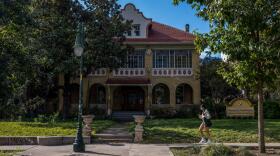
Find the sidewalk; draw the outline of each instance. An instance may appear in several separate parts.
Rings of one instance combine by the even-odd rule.
[[[20,154],[22,155],[39,156],[173,156],[169,149],[171,147],[188,147],[199,144],[141,144],[121,143],[114,143],[110,144],[94,144],[86,145],[86,153],[72,153],[72,145],[58,146],[0,146],[0,150],[26,150]],[[223,143],[226,145],[233,146],[256,147],[257,147],[258,143]],[[280,148],[280,143],[267,143],[266,146],[272,148]]]
[[[57,146],[0,146],[0,150],[27,150],[19,154],[19,155],[30,156],[158,156],[156,155],[165,156],[172,156],[169,151],[169,147],[165,145],[147,144],[138,144],[118,143],[115,143],[111,144],[94,144],[86,145],[86,152],[84,153],[73,153],[73,146],[71,145]]]

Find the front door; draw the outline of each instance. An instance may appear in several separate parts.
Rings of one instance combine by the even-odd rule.
[[[141,87],[137,86],[124,86],[117,88],[114,93],[114,98],[113,109],[119,111],[144,111],[144,107],[145,95],[144,91]]]

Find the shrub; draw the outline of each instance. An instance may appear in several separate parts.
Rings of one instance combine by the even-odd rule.
[[[229,147],[222,144],[212,144],[210,145],[205,147],[201,149],[200,153],[198,154],[201,156],[234,156],[235,154],[233,149]]]
[[[106,117],[106,110],[102,108],[95,106],[94,108],[90,109],[89,114],[91,114],[95,115],[95,119],[102,119]]]
[[[58,111],[57,113],[55,113],[49,116],[49,120],[51,123],[55,123],[59,121],[60,121],[60,115]]]
[[[255,155],[250,152],[244,147],[240,147],[235,150],[236,156],[253,156]]]
[[[55,123],[59,121],[60,119],[59,113],[55,113],[51,115],[49,115],[41,114],[37,116],[37,117],[33,119],[35,123],[36,122],[40,122],[44,123],[48,122],[51,123]]]
[[[44,122],[42,123],[47,122],[48,122],[48,118],[49,119],[46,115],[38,115],[38,117],[34,118],[34,122]]]
[[[200,105],[186,105],[182,106],[178,109],[176,115],[174,116],[181,118],[181,117],[183,118],[187,117],[188,118],[196,118],[197,116],[200,112]]]
[[[202,104],[204,104],[209,111],[212,117],[215,118],[225,118],[226,116],[226,108],[225,103],[222,102],[217,104],[210,98],[206,98],[202,100]]]
[[[265,101],[264,104],[264,114],[265,118],[273,119],[280,118],[280,103],[276,101]]]
[[[170,118],[175,116],[176,112],[174,109],[175,108],[165,107],[163,108],[152,108],[151,111],[151,115],[154,116],[161,118]]]

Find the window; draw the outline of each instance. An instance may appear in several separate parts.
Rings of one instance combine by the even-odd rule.
[[[135,35],[136,36],[140,36],[140,24],[134,24],[133,27]]]
[[[153,68],[192,68],[192,52],[189,50],[154,50],[153,53]]]
[[[177,86],[176,91],[176,104],[193,104],[193,91],[191,86],[187,84],[181,84]]]
[[[131,36],[131,31],[129,31],[131,30],[127,31],[127,36]]]
[[[169,104],[169,99],[170,101],[169,94],[170,96],[169,87],[168,89],[167,85],[163,84],[158,84],[154,86],[153,89],[153,104]]]
[[[130,53],[127,57],[127,63],[126,68],[144,68],[144,62],[145,54],[145,50],[143,49],[139,50],[135,50],[131,55]]]
[[[100,84],[94,84],[90,89],[89,103],[92,104],[105,104],[106,102],[106,91],[104,86]]]

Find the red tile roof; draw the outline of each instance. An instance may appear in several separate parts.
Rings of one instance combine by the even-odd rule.
[[[148,31],[148,37],[146,38],[127,38],[126,41],[129,42],[179,42],[177,43],[184,42],[193,42],[195,38],[196,37],[192,34],[176,28],[163,24],[156,22],[153,21],[149,26]]]
[[[150,80],[146,78],[135,78],[130,77],[126,78],[109,78],[106,82],[106,84],[151,84]]]

